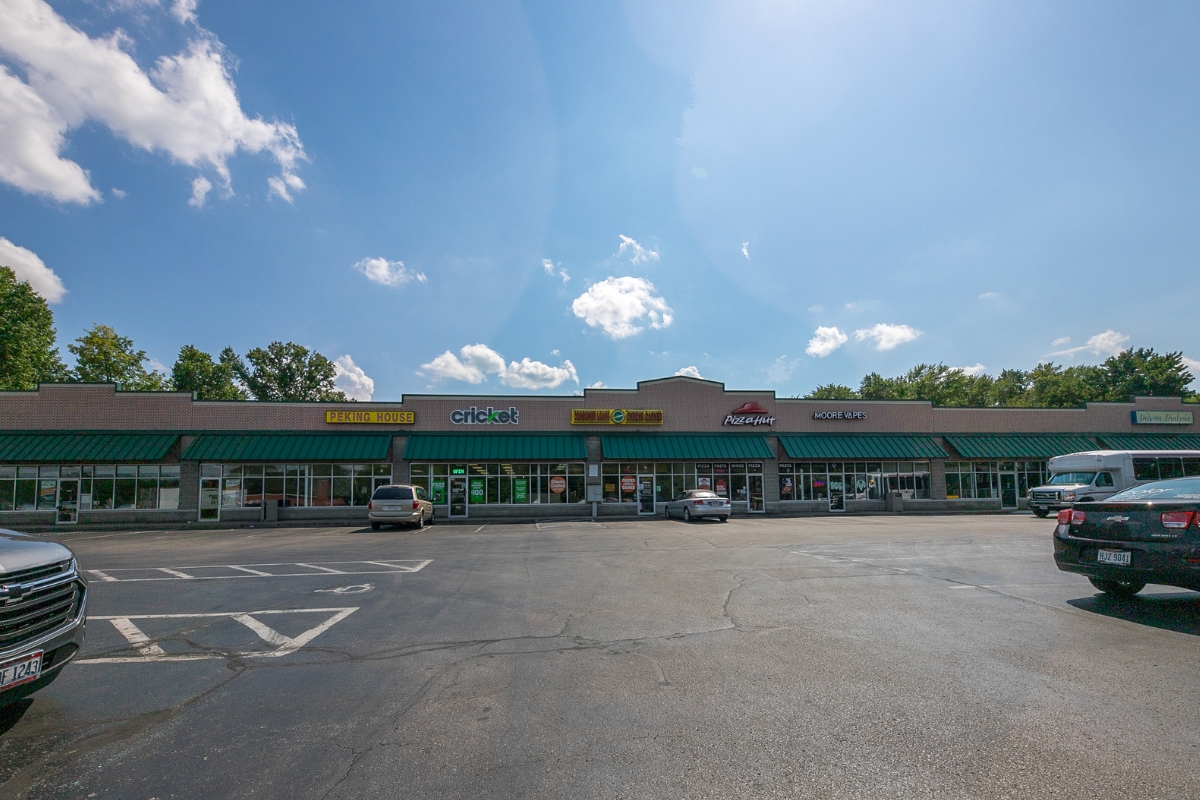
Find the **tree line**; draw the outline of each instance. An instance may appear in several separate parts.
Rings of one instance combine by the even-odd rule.
[[[96,323],[66,347],[76,360],[72,369],[61,360],[53,316],[45,300],[8,267],[0,267],[0,390],[35,390],[40,382],[116,383],[123,390],[154,391],[188,391],[205,400],[347,401],[346,395],[334,386],[338,368],[323,355],[291,342],[272,342],[265,348],[250,349],[244,358],[227,346],[216,358],[192,345],[183,345],[169,374],[149,368],[149,359],[144,350],[136,349],[133,341],[107,325]]]
[[[919,364],[900,376],[885,378],[874,371],[863,377],[857,389],[838,384],[821,385],[802,397],[814,399],[925,400],[944,407],[1024,407],[1075,408],[1089,402],[1127,402],[1136,396],[1159,396],[1180,397],[1189,402],[1200,402],[1200,396],[1187,388],[1193,379],[1180,352],[1160,354],[1149,348],[1132,348],[1112,356],[1099,365],[1060,366],[1050,362],[1040,363],[1033,370],[1005,369],[996,378],[985,374],[973,375],[944,364]]]

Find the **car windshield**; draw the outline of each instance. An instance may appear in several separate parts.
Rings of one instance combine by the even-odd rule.
[[[1171,500],[1200,501],[1200,478],[1182,478],[1169,480],[1152,482],[1120,492],[1110,497],[1106,502],[1129,502],[1155,500]]]
[[[694,491],[689,495],[693,498],[716,498],[717,496],[714,492],[708,491]]]
[[[1091,484],[1096,475],[1094,472],[1068,472],[1054,475],[1049,481],[1049,485]]]
[[[409,500],[413,499],[413,493],[411,487],[395,486],[385,486],[377,489],[372,499],[375,500]]]

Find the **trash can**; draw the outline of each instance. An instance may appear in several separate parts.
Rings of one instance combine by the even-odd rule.
[[[904,500],[903,495],[900,491],[888,491],[885,497],[885,511],[898,513],[903,511]]]
[[[274,499],[263,499],[263,521],[271,522],[275,522],[279,520],[279,509],[281,501]]]

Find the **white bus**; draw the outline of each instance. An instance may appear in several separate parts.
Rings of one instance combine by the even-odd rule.
[[[1080,503],[1100,501],[1119,491],[1150,481],[1189,476],[1200,476],[1200,451],[1194,450],[1121,451],[1097,450],[1070,454],[1051,458],[1047,465],[1051,476],[1047,484],[1029,489],[1028,506],[1040,518],[1054,511]]]

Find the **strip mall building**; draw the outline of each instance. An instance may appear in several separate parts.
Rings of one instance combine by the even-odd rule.
[[[682,377],[641,382],[635,390],[589,389],[581,396],[408,395],[398,403],[292,403],[196,401],[187,393],[120,392],[110,385],[43,385],[35,392],[0,392],[0,526],[179,522],[228,524],[272,520],[361,524],[374,487],[391,482],[422,484],[436,503],[438,517],[484,519],[591,515],[632,517],[660,513],[664,502],[686,488],[708,488],[731,499],[736,514],[798,514],[883,511],[888,492],[900,492],[905,511],[1004,510],[1021,508],[1028,488],[1042,482],[1050,456],[1092,449],[1200,449],[1193,411],[1177,398],[1139,398],[1131,403],[1090,404],[1083,409],[935,408],[929,402],[827,401],[776,398],[772,392],[727,390],[721,383]]]

